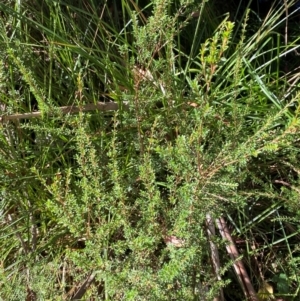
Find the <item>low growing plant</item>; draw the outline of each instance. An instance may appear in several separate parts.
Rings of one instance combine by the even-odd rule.
[[[1,168],[1,250],[0,297],[6,300],[148,300],[232,300],[257,299],[271,281],[274,294],[295,298],[299,296],[299,278],[297,273],[299,253],[298,166],[299,118],[297,70],[286,74],[280,70],[280,60],[298,40],[283,44],[280,37],[283,11],[275,10],[268,15],[256,33],[249,33],[249,10],[241,20],[232,20],[232,15],[213,15],[218,1],[181,1],[177,4],[164,0],[155,0],[144,3],[129,1],[95,3],[98,1],[46,1],[38,2],[1,2],[1,83],[0,90],[2,115],[0,164]],[[240,259],[255,291],[250,293],[234,270]],[[229,250],[230,244],[220,226],[227,221],[227,232],[238,253],[235,258]],[[192,35],[184,35],[186,28],[193,29]],[[118,110],[102,111],[109,106]],[[219,232],[209,231],[216,226]]]

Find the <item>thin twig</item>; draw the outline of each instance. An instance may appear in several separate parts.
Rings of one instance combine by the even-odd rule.
[[[278,183],[288,187],[293,190],[298,191],[296,192],[300,193],[300,189],[284,181],[280,180],[275,180],[274,183]]]
[[[114,102],[98,102],[95,104],[88,104],[80,106],[66,106],[60,107],[58,108],[59,112],[65,115],[68,114],[73,114],[81,112],[91,111],[95,110],[104,111],[114,111],[119,109],[120,107],[118,103]],[[38,118],[42,117],[42,112],[38,111],[35,112],[19,114],[5,115],[4,115],[0,117],[0,122],[6,122],[10,120],[16,120],[25,119]],[[121,106],[125,109],[128,109],[128,104],[127,102],[123,102]],[[53,116],[57,115],[58,114],[52,113],[48,115]]]

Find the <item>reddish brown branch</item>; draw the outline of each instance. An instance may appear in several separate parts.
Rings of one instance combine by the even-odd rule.
[[[215,230],[215,224],[210,214],[206,214],[206,223],[208,236],[210,247],[212,263],[213,263],[213,269],[218,281],[221,281],[220,268],[220,263],[219,254],[217,246],[214,242]],[[223,290],[224,289],[220,288],[218,297],[214,298],[215,301],[223,301],[225,300]]]
[[[249,301],[258,301],[258,298],[254,289],[251,282],[247,272],[241,259],[239,259],[239,254],[225,221],[224,218],[220,217],[222,218],[216,219],[216,223],[222,237],[224,239],[228,241],[226,248],[229,255],[233,261],[234,269],[243,289],[245,296]]]

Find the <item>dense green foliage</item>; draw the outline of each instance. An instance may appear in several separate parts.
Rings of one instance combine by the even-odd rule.
[[[4,0],[0,4],[0,101],[2,120],[0,138],[1,196],[0,297],[6,300],[213,300],[222,290],[227,300],[243,300],[247,297],[236,275],[224,240],[217,230],[213,237],[207,233],[208,216],[216,220],[222,216],[226,221],[253,285],[260,299],[274,297],[262,290],[268,282],[273,287],[275,296],[295,301],[300,295],[299,269],[300,265],[299,146],[299,76],[297,68],[298,25],[290,2],[291,16],[287,20],[285,5],[278,3],[265,17],[256,14],[243,2],[203,0],[103,1],[27,1]],[[119,110],[84,112],[83,107],[99,102],[117,102]],[[209,242],[218,247],[221,264],[218,276],[212,262],[212,249]],[[61,114],[61,106],[76,106],[82,109],[78,114]],[[40,117],[20,119],[18,114],[40,111]],[[170,243],[171,238],[180,240],[178,245]],[[16,116],[8,121],[4,116]]]

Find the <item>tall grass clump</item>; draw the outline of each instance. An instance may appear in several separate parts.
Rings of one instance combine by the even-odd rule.
[[[299,299],[299,185],[299,112],[298,69],[286,69],[282,61],[296,59],[298,40],[291,35],[286,40],[287,10],[283,5],[274,6],[263,20],[253,22],[253,13],[246,7],[245,11],[226,13],[234,5],[230,1],[223,11],[218,1],[175,1],[164,0],[142,1],[1,1],[0,25],[1,167],[1,200],[0,297],[6,300],[264,300],[276,298]]]

